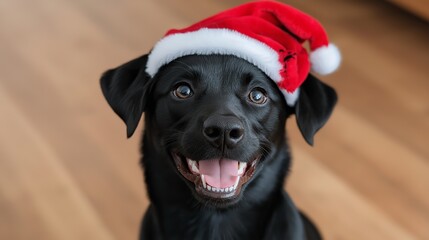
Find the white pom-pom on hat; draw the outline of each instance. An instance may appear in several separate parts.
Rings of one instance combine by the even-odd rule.
[[[340,65],[341,61],[341,55],[339,50],[336,45],[335,45],[331,43],[327,46],[323,46],[316,49],[310,53],[310,57],[311,69],[314,72],[322,75],[326,75],[331,73],[338,69]]]

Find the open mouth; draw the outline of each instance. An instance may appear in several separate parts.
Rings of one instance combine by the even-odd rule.
[[[188,180],[194,183],[196,192],[203,196],[215,199],[222,199],[224,200],[233,199],[237,197],[245,184],[251,179],[254,173],[261,156],[259,155],[249,162],[241,162],[236,160],[226,159],[213,159],[196,161],[176,153],[171,153],[176,164],[178,171]]]

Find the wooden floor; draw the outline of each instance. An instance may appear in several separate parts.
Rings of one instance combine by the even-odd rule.
[[[55,0],[1,0],[0,8],[0,240],[37,239],[43,240],[110,239],[129,240],[137,238],[139,222],[148,202],[138,163],[139,136],[126,140],[124,124],[112,112],[101,95],[98,80],[101,72],[148,51],[168,28],[182,27],[216,12],[245,1],[191,0],[184,1],[168,0]],[[335,0],[313,1],[288,0],[289,3],[315,16],[324,24],[332,40],[342,49],[344,61],[340,72],[323,79],[338,90],[340,102],[331,120],[316,138],[315,148],[308,147],[299,134],[293,119],[289,121],[288,128],[294,159],[293,169],[286,185],[297,205],[315,220],[327,240],[390,240],[429,239],[429,24],[384,1],[364,0]]]
[[[409,11],[419,16],[424,19],[429,20],[429,0],[388,0]]]

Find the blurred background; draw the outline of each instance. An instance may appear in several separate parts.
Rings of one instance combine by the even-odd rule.
[[[124,125],[105,102],[99,87],[99,76],[105,70],[118,65],[149,51],[169,28],[181,28],[217,12],[245,2],[241,0],[40,0],[1,0],[0,8],[0,240],[34,239],[52,240],[65,239],[137,239],[140,220],[148,204],[142,173],[139,164],[139,133],[127,141]],[[315,221],[326,239],[383,240],[429,239],[429,23],[429,0],[287,0],[286,2],[310,14],[320,20],[327,30],[331,40],[341,48],[344,60],[339,72],[321,79],[336,88],[341,100],[327,126],[316,136],[314,148],[307,146],[298,131],[294,119],[290,119],[287,126],[294,159],[292,169],[285,185],[297,205]]]

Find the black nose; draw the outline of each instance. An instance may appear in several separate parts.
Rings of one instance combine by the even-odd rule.
[[[225,145],[229,148],[233,148],[243,139],[244,133],[244,128],[241,121],[237,117],[231,116],[223,116],[220,115],[216,116],[211,116],[204,122],[203,127],[203,133],[206,139],[214,146],[219,148]]]

